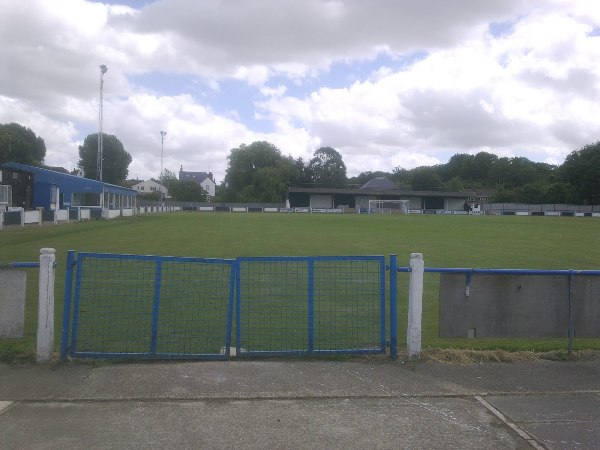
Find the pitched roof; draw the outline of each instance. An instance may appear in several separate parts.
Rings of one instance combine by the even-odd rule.
[[[398,189],[395,183],[386,177],[377,177],[372,179],[362,186],[361,185],[360,189],[379,189],[379,190],[383,189],[387,190]]]
[[[200,184],[206,180],[207,178],[212,180],[212,173],[200,172],[191,172],[180,170],[179,173],[179,181],[191,181],[197,183],[195,184]]]

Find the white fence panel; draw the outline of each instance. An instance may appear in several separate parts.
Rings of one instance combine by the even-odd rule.
[[[41,211],[37,210],[33,211],[25,211],[24,216],[24,222],[25,224],[34,223],[40,223],[41,225],[42,214],[41,216]]]
[[[55,215],[56,213],[56,220],[59,221],[68,221],[69,219],[69,212],[70,211],[61,209],[62,210],[56,210]]]

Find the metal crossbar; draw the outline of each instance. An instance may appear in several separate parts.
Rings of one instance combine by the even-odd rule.
[[[7,263],[6,266],[12,268],[39,268],[41,263],[37,262],[10,262],[12,263]],[[1,267],[5,264],[0,263],[0,267]]]

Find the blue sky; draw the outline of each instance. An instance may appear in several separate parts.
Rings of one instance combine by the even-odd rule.
[[[410,168],[446,162],[453,154],[485,151],[508,157],[520,156],[559,165],[570,152],[600,138],[600,2],[589,0],[507,0],[500,2],[382,0],[374,3],[357,0],[257,0],[194,2],[182,0],[138,1],[113,1],[61,0],[61,9],[44,0],[4,0],[0,28],[0,56],[5,63],[0,68],[0,123],[19,122],[43,137],[47,146],[46,164],[74,168],[78,162],[77,148],[87,134],[98,131],[100,63],[109,66],[104,78],[104,132],[117,135],[133,158],[129,175],[144,178],[157,177],[160,170],[160,130],[167,131],[164,166],[170,170],[213,171],[218,182],[223,179],[230,149],[261,139],[274,143],[284,155],[308,160],[319,146],[332,146],[340,152],[351,176],[367,171],[391,171],[396,167]]]

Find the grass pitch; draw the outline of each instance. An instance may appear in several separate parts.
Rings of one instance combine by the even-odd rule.
[[[0,263],[19,261],[37,261],[41,247],[55,248],[57,252],[56,311],[55,332],[57,343],[60,335],[65,268],[67,251],[71,249],[79,251],[226,258],[243,256],[398,255],[399,265],[408,265],[411,252],[423,253],[426,266],[435,267],[517,268],[540,269],[600,269],[600,222],[597,218],[565,217],[370,215],[346,214],[342,215],[245,213],[207,213],[181,212],[140,216],[109,221],[95,221],[43,227],[31,226],[24,229],[6,229],[0,232]],[[425,347],[433,347],[546,351],[566,348],[566,339],[465,339],[443,340],[438,338],[438,275],[426,274],[423,316],[423,343]],[[0,341],[0,358],[5,361],[28,358],[34,353],[37,307],[37,270],[29,270],[25,333],[25,339]],[[399,339],[402,346],[406,327],[407,276],[400,274],[398,291],[399,307]],[[600,349],[600,339],[575,339],[575,348]]]

